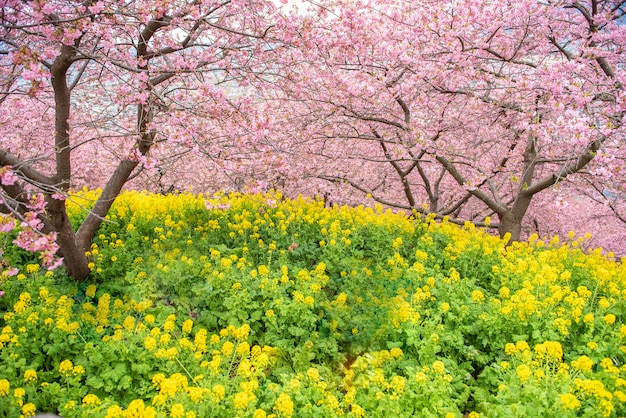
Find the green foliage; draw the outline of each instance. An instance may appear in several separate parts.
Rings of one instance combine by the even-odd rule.
[[[2,277],[5,296],[0,299],[0,409],[7,416],[31,415],[36,411],[53,411],[65,417],[119,416],[242,417],[533,416],[623,416],[626,412],[626,328],[624,324],[626,285],[625,267],[596,253],[586,254],[576,248],[582,241],[573,239],[566,245],[533,241],[509,246],[469,224],[461,228],[444,222],[414,220],[376,208],[324,208],[321,202],[283,199],[279,194],[214,196],[207,198],[190,195],[161,196],[132,192],[120,196],[89,251],[93,278],[77,285],[59,273],[42,272],[26,261],[17,277]],[[73,221],[85,215],[79,207],[73,207]],[[94,192],[84,192],[79,201],[91,200]]]

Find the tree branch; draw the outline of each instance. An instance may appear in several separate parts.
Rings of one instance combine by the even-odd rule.
[[[480,189],[473,189],[467,191],[482,201],[496,213],[500,215],[506,212],[507,208],[488,195]],[[465,187],[466,183],[466,180],[456,168],[453,163],[443,156],[436,156],[435,158],[448,172],[457,182],[460,186]]]
[[[557,172],[547,176],[529,186],[523,193],[530,195],[533,195],[541,191],[554,185],[560,181],[564,180],[567,176],[578,172],[586,166],[596,155],[606,138],[607,137],[602,136],[590,143],[582,154],[577,157],[575,161],[567,165]]]

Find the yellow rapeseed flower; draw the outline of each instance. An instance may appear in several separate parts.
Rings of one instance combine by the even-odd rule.
[[[516,350],[520,352],[529,351],[530,349],[530,348],[527,342],[523,340],[520,340],[515,343]]]
[[[31,369],[27,369],[24,373],[24,381],[29,382],[33,382],[37,380],[37,375],[36,371]]]
[[[183,332],[190,334],[192,330],[193,326],[193,321],[190,319],[188,319],[183,323],[182,328]]]
[[[22,300],[18,301],[14,304],[13,309],[15,312],[15,313],[19,314],[23,313],[26,309],[27,308],[26,303],[25,304]]]
[[[96,285],[92,284],[88,286],[85,292],[85,295],[88,297],[93,299],[95,297],[96,291]]]
[[[163,329],[164,331],[169,333],[170,332],[175,328],[175,322],[172,320],[166,320],[163,325]]]
[[[144,346],[148,351],[152,351],[156,349],[157,343],[156,339],[150,336],[148,336],[144,341]]]
[[[616,320],[616,316],[613,314],[608,314],[603,317],[604,322],[610,325],[614,324]]]
[[[26,272],[29,273],[35,273],[39,271],[40,270],[40,266],[37,264],[27,264],[26,267]]]
[[[226,341],[223,345],[221,351],[222,354],[226,356],[228,356],[232,353],[234,348],[234,344],[230,341]]]
[[[417,382],[418,383],[424,382],[428,379],[425,373],[420,371],[415,373],[415,379]]]
[[[235,329],[233,333],[233,336],[237,339],[241,341],[246,340],[251,330],[250,326],[248,324],[244,324],[240,327]]]
[[[134,317],[129,315],[128,317],[127,315],[123,322],[123,327],[128,331],[133,331],[135,327],[135,323],[136,321]]]
[[[88,405],[92,406],[101,404],[99,399],[96,395],[92,394],[88,394],[83,398],[82,402],[84,405]]]
[[[619,402],[624,403],[626,403],[626,393],[623,392],[618,390],[613,393],[616,398],[617,398]]]
[[[438,360],[434,362],[432,366],[433,370],[438,373],[443,374],[445,373],[445,366],[443,362]]]
[[[249,343],[246,342],[246,341],[242,341],[244,342],[239,343],[236,349],[236,353],[240,354],[241,355],[245,355],[249,354],[250,348]]]
[[[225,397],[226,390],[224,387],[224,386],[218,384],[218,385],[213,386],[212,389],[213,394],[217,397],[218,400],[223,400]]]
[[[485,300],[485,296],[484,296],[483,292],[477,289],[473,291],[471,297],[474,302],[481,303]]]
[[[583,355],[578,358],[578,359],[571,362],[572,367],[578,370],[583,371],[590,371],[593,366],[594,362],[588,356],[584,355]]]
[[[10,382],[6,379],[0,379],[0,396],[8,396],[8,395],[10,391]]]
[[[283,417],[291,417],[293,413],[294,408],[294,404],[289,395],[285,393],[281,393],[276,401],[273,409],[277,412],[278,416]]]
[[[34,404],[32,403],[27,403],[25,404],[24,404],[21,411],[23,416],[26,417],[31,417],[35,415],[36,413],[36,408]]]
[[[264,277],[269,275],[269,270],[267,266],[263,265],[259,265],[257,269],[259,276]]]
[[[76,407],[76,401],[72,400],[70,401],[68,401],[64,406],[63,404],[63,409],[67,411],[73,411]]]
[[[581,404],[579,400],[574,395],[570,393],[565,393],[567,394],[562,394],[559,398],[562,404],[563,404],[563,408],[569,410],[576,410],[580,408]]]
[[[256,401],[256,396],[252,393],[245,391],[236,393],[233,397],[233,404],[236,409],[247,409],[249,404]]]
[[[265,418],[267,417],[267,413],[262,409],[257,409],[254,414],[253,417],[254,418]]]
[[[62,374],[66,375],[72,372],[73,368],[73,365],[71,361],[66,359],[61,362],[59,368],[59,372]]]
[[[403,352],[401,348],[395,347],[390,350],[390,355],[395,358],[398,358],[403,356]]]
[[[203,401],[205,392],[206,393],[210,393],[210,390],[205,388],[195,387],[189,387],[188,389],[187,387],[187,392],[191,400],[195,403],[200,403]]]
[[[319,381],[320,378],[319,371],[317,368],[313,367],[307,370],[307,377],[311,380],[315,382]]]
[[[523,381],[525,381],[529,379],[532,375],[533,374],[531,370],[528,365],[524,364],[520,364],[516,369],[516,372],[519,378]]]
[[[516,345],[513,343],[509,343],[505,344],[505,353],[510,356],[514,354],[518,351]]]
[[[390,386],[396,394],[400,394],[404,392],[406,381],[404,377],[395,375],[391,380],[390,384]]]
[[[360,405],[353,403],[350,406],[353,416],[357,418],[361,418],[365,416],[366,412]]]
[[[173,418],[183,418],[185,415],[185,410],[183,405],[181,404],[173,404],[170,411],[170,416]]]
[[[127,408],[125,412],[125,416],[128,417],[156,418],[156,410],[150,406],[146,407],[143,400],[139,399],[131,401]]]

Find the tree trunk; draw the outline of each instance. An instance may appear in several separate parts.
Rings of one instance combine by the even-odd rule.
[[[139,162],[127,160],[122,160],[118,165],[112,176],[109,179],[96,203],[81,225],[76,233],[76,242],[87,251],[92,240],[106,215],[109,211],[115,200],[119,195],[124,185],[133,171],[137,166]]]
[[[85,254],[88,249],[77,244],[76,235],[68,217],[64,201],[56,200],[51,197],[47,199],[47,213],[49,220],[57,235],[57,243],[59,246],[59,255],[63,257],[64,266],[68,275],[79,281],[86,279],[90,274],[90,270],[88,266],[89,262]]]
[[[51,193],[55,190],[67,192],[70,186],[72,172],[71,167],[70,126],[69,122],[71,107],[71,92],[67,82],[67,73],[76,57],[76,48],[80,43],[80,37],[75,42],[74,46],[64,45],[51,67],[51,82],[54,90],[55,110],[55,143],[56,171],[51,189],[46,191],[46,212],[50,225],[57,235],[57,243],[59,247],[59,255],[63,257],[63,261],[67,274],[80,281],[86,279],[90,273],[88,265],[88,260],[85,254],[88,248],[84,248],[77,244],[76,236],[69,219],[64,201],[52,198]]]
[[[522,218],[514,216],[511,210],[509,210],[500,215],[499,216],[499,225],[498,230],[500,238],[504,238],[507,233],[511,233],[509,239],[507,243],[515,242],[520,240],[521,236],[521,230]]]
[[[502,239],[507,232],[511,234],[509,241],[509,243],[521,240],[522,221],[525,217],[534,195],[526,190],[521,190],[518,193],[511,207],[504,212],[498,215],[500,221],[498,231]]]
[[[534,177],[537,160],[537,152],[536,139],[533,134],[529,134],[526,147],[523,154],[524,158],[524,165],[520,185],[511,207],[505,211],[499,213],[500,224],[498,229],[501,238],[504,238],[506,233],[510,233],[509,243],[521,240],[521,225],[535,193],[528,190],[529,185],[531,185]]]

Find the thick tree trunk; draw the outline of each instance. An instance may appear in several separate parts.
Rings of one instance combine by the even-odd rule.
[[[499,216],[499,223],[498,230],[500,238],[504,238],[507,233],[511,233],[508,242],[509,243],[519,241],[521,238],[521,234],[522,218],[516,217],[510,210]]]
[[[55,190],[67,192],[70,186],[72,172],[71,168],[70,127],[69,123],[71,107],[71,92],[67,82],[67,73],[76,57],[76,47],[80,43],[80,39],[76,39],[74,47],[65,44],[51,67],[51,82],[54,90],[55,108],[55,142],[56,172],[52,179],[51,190],[47,190],[46,197],[47,204],[46,213],[50,225],[57,235],[57,243],[59,247],[59,255],[63,257],[64,266],[68,275],[72,276],[77,280],[83,280],[89,276],[90,272],[88,265],[88,260],[85,254],[88,248],[78,245],[75,233],[69,219],[64,201],[52,198],[51,193]]]
[[[67,274],[79,281],[86,279],[90,275],[90,270],[88,266],[89,261],[85,254],[88,249],[78,245],[75,233],[68,217],[64,201],[55,200],[51,198],[48,199],[47,212],[49,220],[57,234],[57,244],[60,246],[59,255],[63,257],[63,261]]]
[[[67,73],[76,56],[76,50],[72,47],[65,45],[61,48],[61,53],[55,60],[51,68],[51,82],[54,91],[55,111],[55,131],[54,135],[55,143],[55,154],[56,172],[53,177],[55,182],[54,186],[63,191],[67,191],[70,187],[71,173],[70,123],[69,123],[71,107],[71,92],[67,84]]]
[[[511,207],[498,215],[500,221],[498,230],[501,238],[507,233],[511,234],[509,241],[509,243],[521,240],[522,221],[525,217],[531,202],[534,195],[525,190],[521,190],[517,195]],[[530,171],[535,167],[531,167],[526,170]]]

